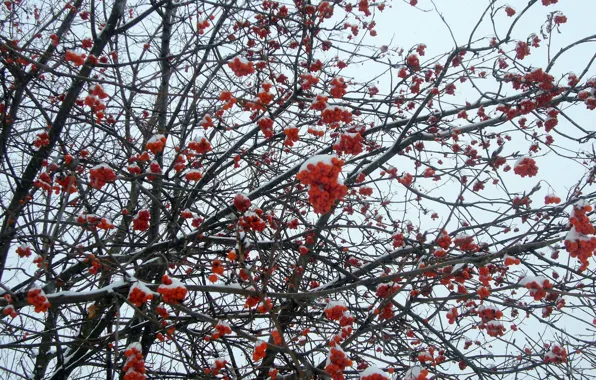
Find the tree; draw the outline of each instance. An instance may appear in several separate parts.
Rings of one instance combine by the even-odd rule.
[[[484,10],[461,41],[433,1],[278,1],[46,1],[8,0],[1,5],[0,43],[2,88],[0,150],[2,206],[0,245],[2,378],[37,379],[344,378],[383,379],[550,377],[577,378],[594,374],[595,273],[590,263],[596,244],[593,209],[596,158],[592,112],[596,106],[595,55],[584,55],[596,41],[596,35],[570,36],[565,33],[574,20],[558,9],[588,9],[586,1],[529,0],[514,9],[501,0],[482,1]],[[388,12],[445,21],[441,28],[454,34],[452,46],[432,46],[431,40],[404,47],[398,39],[380,47],[375,20]]]

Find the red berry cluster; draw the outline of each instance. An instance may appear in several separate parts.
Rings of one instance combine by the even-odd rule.
[[[521,264],[521,260],[518,258],[506,255],[504,258],[504,265],[509,266],[513,265],[517,265]]]
[[[324,311],[325,317],[330,320],[339,321],[348,310],[346,306],[340,303],[330,301],[326,307]]]
[[[258,209],[253,213],[247,213],[238,219],[238,226],[244,231],[253,231],[260,232],[264,231],[267,226],[266,222],[261,218],[263,211]]]
[[[404,380],[427,380],[428,370],[424,369],[419,366],[415,366],[415,367],[410,368],[406,373],[403,379]],[[411,2],[413,1],[415,0],[411,0]]]
[[[127,348],[124,354],[127,359],[123,368],[123,371],[125,374],[123,378],[125,380],[144,380],[146,371],[141,349],[140,343],[131,343]]]
[[[532,177],[536,175],[538,171],[535,160],[531,158],[525,157],[516,164],[514,168],[514,172],[522,177],[522,178],[527,176]]]
[[[84,65],[86,56],[85,54],[80,55],[72,51],[68,50],[67,50],[65,54],[65,61],[74,62],[72,63],[76,66],[80,66]]]
[[[327,106],[322,112],[321,117],[321,121],[326,124],[335,124],[340,122],[349,123],[352,121],[352,113],[349,111],[337,106]]]
[[[205,373],[209,375],[210,374],[217,376],[220,374],[221,370],[225,368],[227,361],[224,359],[216,359],[210,368],[205,369]]]
[[[77,217],[77,222],[83,226],[83,229],[90,230],[99,229],[106,230],[114,229],[115,225],[111,223],[108,219],[99,217],[95,215],[83,213]]]
[[[402,233],[397,233],[393,235],[392,236],[393,246],[394,248],[398,248],[404,246],[405,241]]]
[[[444,230],[440,237],[437,238],[436,243],[439,246],[444,249],[448,249],[452,242],[451,238]]]
[[[501,310],[500,310],[496,307],[490,306],[480,305],[476,310],[483,323],[487,323],[487,322],[499,319],[503,317],[503,314]]]
[[[146,144],[145,149],[155,154],[162,152],[166,142],[166,138],[164,135],[158,134],[153,136],[152,136]]]
[[[331,165],[327,163],[320,161],[315,164],[310,162],[306,168],[302,170],[298,173],[297,178],[303,185],[309,185],[309,200],[316,213],[325,214],[331,210],[335,202],[343,198],[347,193],[347,187],[338,181],[338,177],[344,162],[336,157],[331,157]]]
[[[239,57],[235,57],[232,61],[228,62],[228,67],[233,71],[235,75],[240,77],[252,74],[255,71],[252,62],[251,62]]]
[[[145,209],[141,209],[133,219],[133,229],[137,231],[145,231],[149,229],[150,212]]]
[[[530,290],[530,295],[537,301],[543,299],[546,295],[546,291],[553,288],[553,284],[547,279],[542,277],[533,277],[527,276],[520,280],[520,284],[526,286],[524,287]]]
[[[56,181],[62,190],[63,191],[70,194],[77,193],[78,189],[76,185],[76,176],[74,175],[66,175],[62,176],[57,176]]]
[[[394,317],[395,315],[394,311],[393,310],[393,304],[391,303],[386,303],[380,310],[378,309],[375,310],[375,313],[379,315],[379,319],[382,320],[388,320]]]
[[[325,371],[331,376],[332,380],[344,380],[345,378],[343,372],[346,367],[352,366],[352,361],[346,357],[345,353],[339,346],[335,346],[330,348],[330,350]]]
[[[310,109],[322,111],[327,107],[328,97],[326,96],[321,95],[317,95],[315,100],[312,104],[310,108]]]
[[[567,351],[559,345],[555,343],[550,349],[550,351],[545,354],[544,361],[545,364],[553,363],[554,364],[559,364],[563,363],[567,361]]]
[[[167,275],[162,276],[162,284],[157,288],[158,293],[162,295],[163,301],[167,303],[179,303],[183,301],[187,294],[187,290],[182,283],[176,280],[171,278]]]
[[[516,52],[516,58],[520,60],[523,60],[526,56],[530,55],[530,49],[528,43],[523,41],[519,41],[517,45],[515,50]]]
[[[274,136],[273,127],[273,120],[269,118],[260,118],[257,123],[262,132],[265,136],[267,138],[271,138]]]
[[[388,380],[391,378],[390,377],[376,367],[374,366],[370,366],[364,370],[360,375],[361,376],[361,380]]]
[[[336,77],[331,81],[331,85],[330,94],[333,98],[340,98],[344,96],[347,92],[346,90],[347,88],[347,84],[345,83],[343,78],[340,78]]]
[[[309,91],[312,87],[312,86],[317,84],[319,83],[319,79],[311,74],[301,74],[301,80],[302,78],[301,86],[304,91]],[[318,95],[317,98],[319,97]]]
[[[31,248],[26,246],[19,246],[18,248],[17,246],[16,253],[17,253],[19,257],[23,258],[25,257],[29,257],[32,253]]]
[[[446,316],[450,325],[455,323],[458,316],[459,316],[458,311],[454,306],[446,315]]]
[[[198,170],[194,169],[190,170],[185,174],[185,179],[188,181],[198,181],[203,177],[202,173]]]
[[[380,298],[387,298],[391,297],[396,294],[399,289],[399,286],[395,285],[383,284],[379,284],[377,287],[376,292],[376,296]]]
[[[131,287],[128,296],[128,300],[133,304],[138,307],[140,307],[153,298],[152,292],[144,286],[141,286],[137,283]]]
[[[14,320],[18,314],[15,310],[13,305],[7,305],[7,306],[3,308],[2,313],[5,316],[11,316]]]
[[[214,327],[215,331],[210,337],[210,340],[216,340],[226,335],[228,335],[232,334],[232,331],[229,325],[223,322],[219,321]]]
[[[291,128],[286,128],[284,129],[284,133],[286,136],[286,138],[284,142],[284,146],[293,146],[295,142],[299,141],[299,129],[294,127],[289,127]]]
[[[592,224],[586,213],[591,212],[593,208],[589,205],[575,205],[569,220],[572,227],[567,236],[564,244],[571,257],[577,257],[581,263],[580,271],[585,270],[589,264],[589,259],[593,254],[596,249],[596,236],[587,236],[596,234],[596,229]]]
[[[363,139],[359,132],[354,134],[341,134],[339,142],[333,145],[333,149],[340,155],[345,154],[357,155],[363,151]]]
[[[236,209],[241,213],[243,213],[247,211],[251,206],[251,202],[249,198],[245,195],[240,193],[234,197],[234,201],[233,202]]]
[[[503,336],[506,330],[502,323],[498,321],[491,321],[486,324],[486,331],[489,336],[494,337],[498,337]]]
[[[28,291],[27,298],[28,303],[34,306],[36,312],[46,312],[51,305],[48,301],[46,296],[42,289],[37,288],[33,288]]]
[[[193,141],[189,142],[188,147],[193,150],[199,154],[203,154],[212,151],[212,147],[209,141],[204,137],[199,141]]]
[[[419,57],[415,54],[409,54],[406,60],[406,64],[410,70],[415,71],[421,70],[420,69],[420,64]]]
[[[558,204],[561,202],[561,198],[557,196],[553,195],[549,195],[545,196],[545,204]]]
[[[267,342],[260,341],[255,347],[255,351],[253,353],[253,361],[257,361],[262,359],[265,357],[266,353],[267,346]]]
[[[89,173],[90,175],[90,186],[97,189],[101,189],[106,183],[114,182],[117,178],[116,174],[112,168],[105,164],[100,164],[90,169]]]
[[[477,244],[475,244],[472,236],[461,235],[461,236],[456,237],[454,241],[454,245],[463,251],[476,252],[479,248]]]

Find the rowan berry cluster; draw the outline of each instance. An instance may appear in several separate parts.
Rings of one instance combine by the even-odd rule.
[[[589,259],[593,254],[596,249],[596,236],[587,236],[596,234],[596,228],[591,224],[589,217],[585,214],[592,211],[592,206],[585,204],[581,204],[579,205],[575,205],[569,220],[571,225],[571,229],[568,234],[564,243],[567,251],[571,257],[577,257],[581,264],[580,271],[585,270],[589,264]]]
[[[65,53],[65,61],[69,62],[73,62],[74,65],[78,67],[84,65],[86,56],[85,54],[80,55],[72,51],[68,50]]]
[[[549,195],[545,196],[545,204],[558,204],[561,202],[561,198],[557,196],[553,195]]]
[[[522,177],[522,178],[527,176],[532,177],[536,175],[538,171],[535,160],[531,158],[525,157],[516,164],[514,168],[514,172]]]
[[[163,149],[167,140],[165,136],[160,134],[159,134],[152,136],[147,142],[145,148],[148,151],[152,152],[153,154],[157,154],[163,151]]]
[[[202,173],[198,170],[194,169],[190,169],[185,175],[185,179],[188,181],[198,181],[203,177]]]
[[[214,326],[215,332],[208,338],[211,340],[216,340],[226,335],[228,335],[232,334],[232,332],[231,328],[227,323],[220,321]]]
[[[503,317],[503,314],[501,310],[500,311],[497,307],[481,305],[476,309],[476,311],[478,315],[481,319],[483,323],[487,323],[487,322],[499,319]]]
[[[325,317],[330,320],[337,321],[339,321],[348,310],[346,306],[339,302],[330,301],[327,305],[324,311]]]
[[[340,78],[336,77],[331,81],[330,86],[331,84],[330,95],[334,98],[340,98],[344,96],[347,92],[346,90],[347,88],[347,84],[345,83],[343,78]]]
[[[377,287],[375,295],[380,298],[389,298],[396,294],[399,289],[399,286],[395,285],[383,284],[379,284]]]
[[[262,359],[265,357],[267,348],[267,342],[260,341],[255,347],[255,351],[253,353],[253,361],[257,361]]]
[[[547,291],[553,288],[553,284],[547,279],[543,277],[537,276],[539,277],[526,276],[520,280],[519,284],[530,290],[529,294],[537,301],[543,299],[546,295]]]
[[[515,51],[516,51],[516,58],[520,60],[523,60],[526,56],[530,55],[530,49],[528,43],[523,41],[519,41],[517,44]]]
[[[359,155],[363,150],[363,139],[359,132],[354,134],[341,134],[338,142],[332,146],[333,148],[339,155],[344,154]]]
[[[477,244],[475,244],[472,236],[462,235],[456,237],[453,243],[457,247],[461,250],[464,251],[473,252],[478,251],[479,248]]]
[[[396,233],[392,235],[392,243],[394,248],[398,248],[404,246],[405,241],[402,233]]]
[[[115,225],[111,223],[108,219],[99,217],[95,215],[83,213],[77,217],[77,222],[83,226],[83,229],[90,230],[98,229],[107,230],[114,229]]]
[[[133,229],[137,231],[145,231],[149,229],[150,212],[145,209],[141,209],[133,219]]]
[[[284,146],[287,146],[291,147],[293,146],[295,142],[299,141],[299,130],[298,128],[290,127],[291,128],[286,128],[284,129],[284,133],[286,136],[286,138],[284,142]]]
[[[62,175],[64,176],[59,176],[56,178],[56,182],[60,186],[61,190],[69,194],[77,193],[78,192],[76,177],[75,175]]]
[[[550,349],[545,355],[544,359],[544,363],[547,364],[551,363],[555,364],[559,364],[563,363],[567,361],[567,355],[568,357],[567,351],[558,344],[554,344]]]
[[[427,380],[428,372],[428,370],[424,369],[419,366],[416,366],[409,369],[404,376],[403,380]]]
[[[301,86],[304,91],[309,91],[312,87],[312,86],[317,84],[319,83],[319,79],[311,74],[301,74],[301,80],[302,78]],[[316,97],[318,98],[320,95]]]
[[[455,323],[457,318],[459,315],[457,308],[453,307],[446,315],[449,324],[453,324]]]
[[[375,366],[368,366],[360,375],[361,380],[389,380],[390,378],[389,376]]]
[[[127,348],[124,354],[127,359],[123,368],[123,371],[125,374],[123,378],[125,380],[144,380],[146,371],[145,366],[144,360],[142,354],[142,349],[140,343],[136,342],[137,343],[131,343]]]
[[[141,285],[137,282],[130,288],[128,296],[128,300],[137,307],[141,307],[143,305],[149,300],[153,299],[153,293],[145,285]]]
[[[224,369],[227,363],[228,362],[224,359],[216,359],[210,368],[205,369],[205,373],[209,375],[211,374],[215,376],[219,375],[222,369]]]
[[[14,306],[12,305],[8,305],[3,308],[2,313],[5,316],[11,316],[14,320],[18,314],[14,308]]]
[[[349,123],[352,121],[352,113],[349,111],[337,106],[328,106],[321,112],[321,121],[326,124],[336,124],[340,122]]]
[[[328,97],[326,96],[321,95],[317,95],[315,100],[311,105],[310,109],[315,110],[324,111],[327,106],[328,101]]]
[[[486,331],[489,336],[494,337],[498,337],[503,336],[506,330],[502,323],[498,321],[491,321],[486,324]]]
[[[338,181],[338,177],[344,162],[333,156],[330,163],[322,162],[327,160],[320,161],[316,163],[310,163],[302,170],[297,175],[297,179],[304,185],[309,185],[309,200],[316,213],[325,214],[331,210],[336,201],[341,200],[347,193],[347,187]]]
[[[44,131],[38,134],[37,134],[36,138],[33,143],[33,144],[36,148],[40,148],[43,146],[48,146],[50,142],[48,133]]]
[[[509,266],[513,265],[517,265],[521,264],[521,260],[518,258],[506,255],[504,258],[504,265]]]
[[[269,118],[262,118],[258,120],[257,124],[266,138],[271,138],[274,136],[273,127],[273,120]]]
[[[444,230],[440,237],[437,238],[436,243],[439,246],[444,249],[448,249],[452,242],[451,238]]]
[[[331,376],[332,380],[344,380],[345,378],[343,373],[346,367],[352,366],[352,360],[347,358],[344,351],[339,346],[335,346],[330,348],[326,366],[325,371]]]
[[[245,195],[240,193],[235,196],[233,201],[234,205],[238,211],[238,212],[243,213],[247,211],[251,206],[251,202],[249,198]]]
[[[114,182],[117,178],[116,174],[113,169],[106,164],[100,164],[90,169],[89,173],[90,177],[90,186],[96,189],[100,189],[107,183]]]
[[[262,210],[258,209],[253,213],[251,212],[246,214],[239,218],[238,222],[238,226],[244,231],[253,231],[260,232],[264,231],[267,225],[261,218],[262,214]]]
[[[26,246],[19,246],[18,248],[17,246],[16,253],[17,253],[19,257],[23,258],[25,257],[29,257],[32,253],[32,251],[30,247]]]
[[[235,75],[239,77],[249,75],[255,72],[252,62],[248,61],[245,59],[239,57],[235,57],[232,61],[228,62],[228,67],[233,71]]]
[[[46,312],[51,305],[42,289],[37,288],[33,288],[28,291],[27,298],[28,303],[34,306],[35,312]]]
[[[93,274],[97,274],[102,267],[102,264],[100,260],[94,254],[90,254],[82,261],[90,264],[89,273]]]
[[[187,289],[182,283],[175,279],[170,278],[167,274],[162,277],[162,284],[158,287],[157,292],[162,295],[163,301],[167,303],[179,303],[183,301],[187,294]]]

